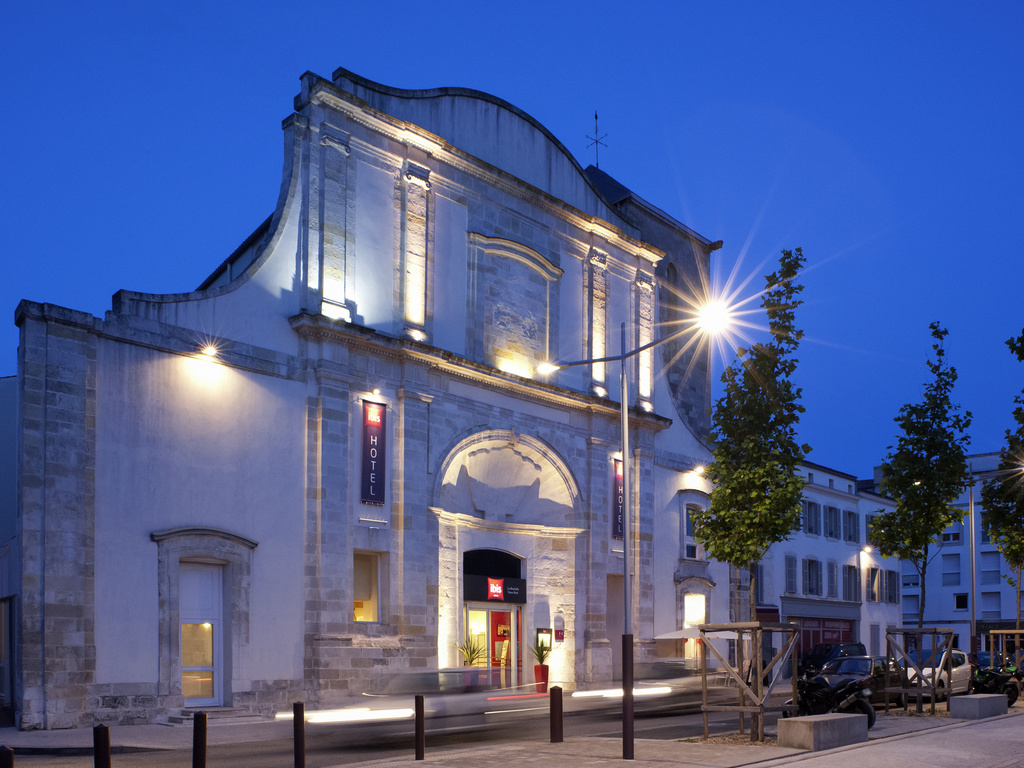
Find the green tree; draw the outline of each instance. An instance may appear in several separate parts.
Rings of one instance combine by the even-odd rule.
[[[880,554],[886,557],[895,556],[913,564],[920,577],[920,599],[917,627],[922,627],[926,600],[926,573],[931,543],[950,525],[963,519],[963,511],[954,507],[953,503],[971,481],[965,453],[969,438],[966,434],[971,422],[971,414],[952,402],[951,395],[957,376],[956,370],[948,364],[943,343],[948,331],[934,321],[930,326],[934,358],[926,362],[933,379],[926,386],[922,402],[902,406],[895,420],[902,432],[893,451],[892,445],[882,467],[882,488],[896,503],[896,509],[874,519],[871,534]]]
[[[1006,580],[1017,589],[1016,629],[1021,629],[1021,574],[1024,567],[1024,392],[1014,398],[1013,417],[1017,425],[1015,430],[1006,430],[1006,442],[1000,453],[1000,462],[994,477],[983,486],[981,493],[987,527],[990,538],[1016,576]],[[1024,330],[1019,337],[1008,339],[1006,344],[1019,361],[1024,362]]]
[[[756,566],[771,545],[787,538],[799,519],[802,489],[806,481],[795,471],[810,447],[796,443],[796,427],[803,408],[799,403],[801,391],[790,381],[798,360],[793,356],[804,333],[795,327],[795,309],[803,303],[797,297],[804,288],[796,280],[805,261],[800,249],[782,251],[778,271],[766,277],[766,287],[761,303],[768,317],[770,340],[737,350],[738,360],[723,373],[724,394],[714,405],[712,420],[713,460],[705,472],[713,484],[709,508],[693,515],[694,534],[711,557],[750,572],[750,620],[756,620]]]

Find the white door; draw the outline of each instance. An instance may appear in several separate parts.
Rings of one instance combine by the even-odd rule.
[[[182,688],[186,706],[220,706],[222,702],[223,637],[222,626],[222,590],[223,568],[217,565],[182,563],[180,569],[179,611],[180,615]]]

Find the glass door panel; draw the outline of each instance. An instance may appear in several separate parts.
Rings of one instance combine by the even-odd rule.
[[[186,699],[211,699],[215,697],[214,634],[213,624],[208,623],[181,623],[182,641],[182,693]]]

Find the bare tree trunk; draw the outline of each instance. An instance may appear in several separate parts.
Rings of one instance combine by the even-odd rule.
[[[1021,580],[1022,570],[1024,570],[1024,566],[1020,566],[1017,568],[1016,591],[1016,630],[1020,632],[1021,626]]]
[[[927,545],[925,548],[924,557],[921,562],[921,566],[919,570],[920,582],[920,598],[918,620],[918,628],[923,629],[923,618],[925,610],[926,596],[926,574],[928,562],[927,555]],[[972,594],[971,599],[974,599]]]
[[[749,593],[750,621],[757,621],[756,586],[757,566],[756,562],[749,566]]]

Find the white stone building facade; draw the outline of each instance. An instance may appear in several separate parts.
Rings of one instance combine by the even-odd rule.
[[[683,296],[699,302],[714,244],[592,168],[584,170],[542,125],[510,104],[483,93],[458,89],[402,92],[339,69],[330,80],[306,73],[292,114],[284,122],[284,174],[275,212],[195,292],[165,296],[119,291],[104,318],[48,304],[21,302],[17,377],[0,389],[13,426],[14,462],[0,522],[8,536],[0,555],[12,671],[5,702],[23,729],[158,720],[181,706],[233,706],[267,714],[303,699],[309,708],[333,705],[402,669],[457,666],[457,642],[478,631],[487,643],[488,663],[503,668],[512,683],[532,681],[526,647],[541,629],[552,631],[551,677],[570,685],[610,680],[619,673],[618,639],[624,623],[623,544],[616,536],[615,474],[620,447],[617,363],[595,363],[539,376],[540,362],[617,356],[623,324],[630,350],[649,343],[685,316]],[[628,358],[633,529],[631,615],[639,656],[654,653],[653,636],[697,620],[729,621],[736,605],[726,566],[701,562],[682,522],[688,505],[705,506],[709,487],[694,468],[708,460],[709,349],[682,339]]]

